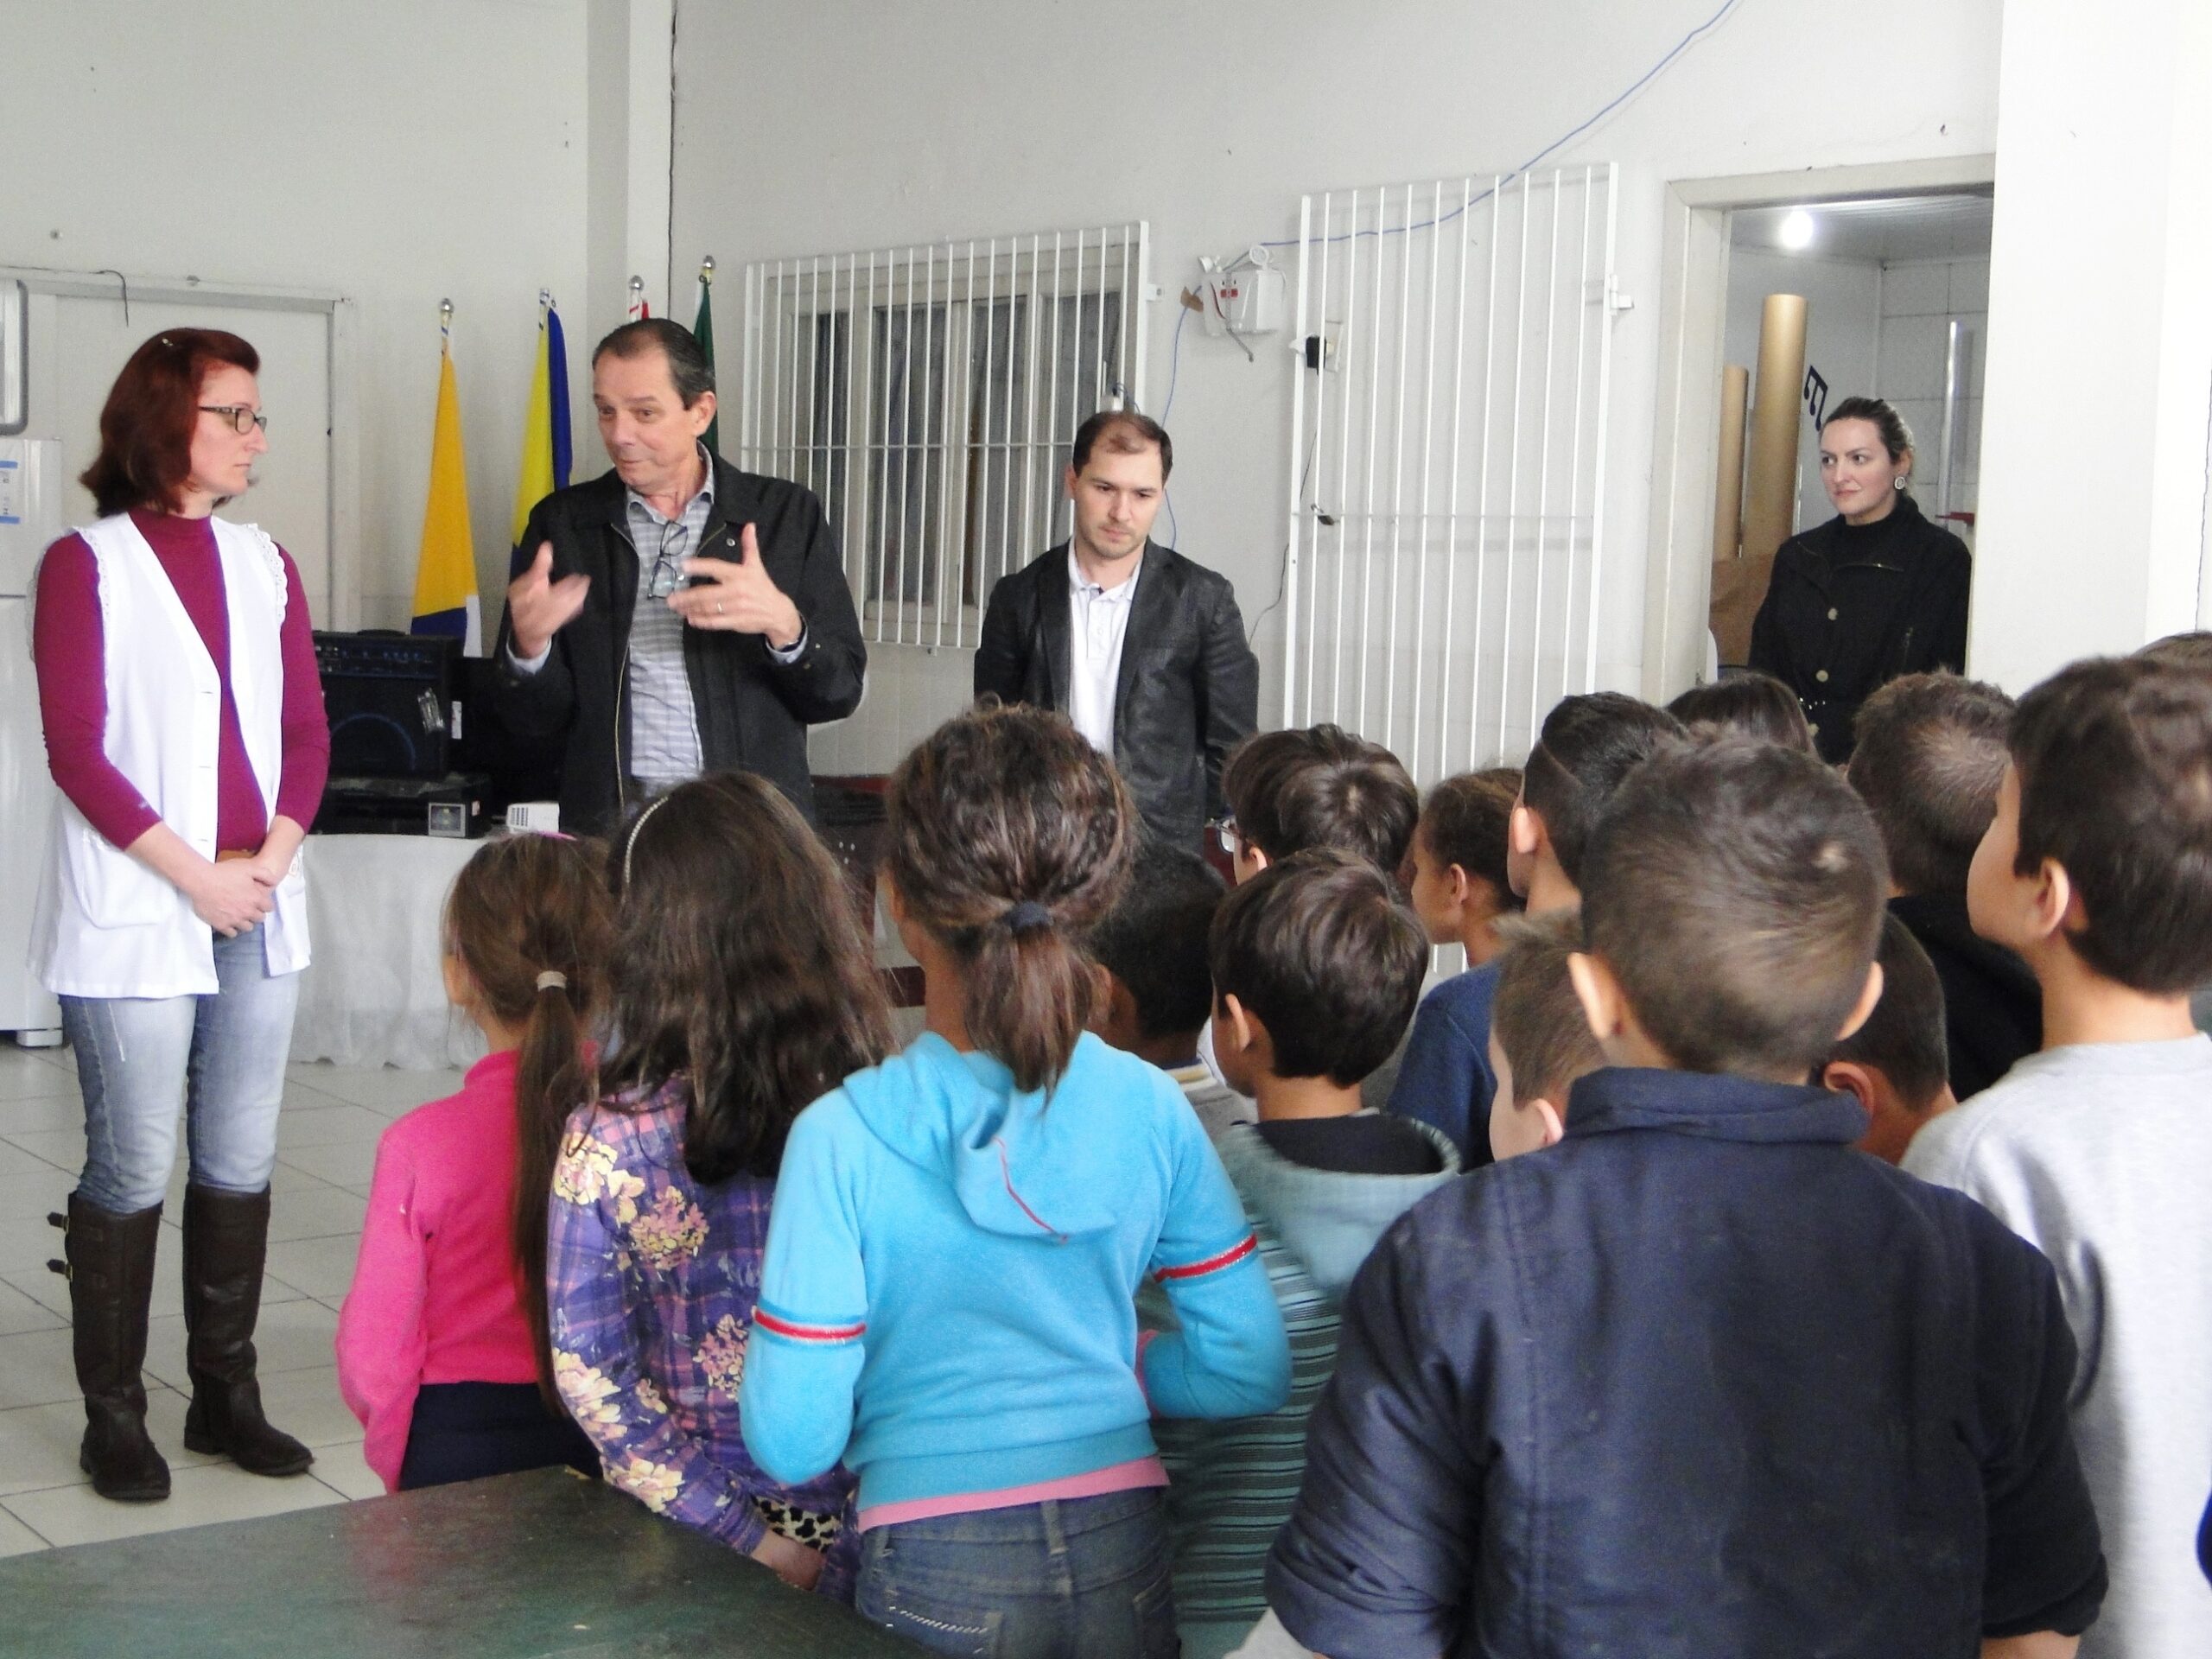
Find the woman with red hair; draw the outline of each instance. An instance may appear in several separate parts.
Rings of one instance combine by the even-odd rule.
[[[79,1461],[101,1496],[129,1502],[166,1497],[170,1472],[146,1432],[143,1364],[153,1267],[182,1103],[190,1154],[181,1236],[190,1402],[184,1444],[272,1477],[304,1471],[313,1454],[263,1415],[252,1344],[265,1253],[276,1128],[299,980],[309,952],[298,849],[328,772],[329,738],[304,596],[293,561],[258,527],[214,518],[214,509],[245,493],[266,442],[252,346],[230,333],[175,328],[142,344],[121,372],[101,414],[99,454],[82,477],[100,517],[48,548],[36,577],[34,647],[49,767],[60,792],[33,938],[35,969],[60,1001],[85,1104],[88,1153],[65,1224],[77,1374],[88,1415]]]

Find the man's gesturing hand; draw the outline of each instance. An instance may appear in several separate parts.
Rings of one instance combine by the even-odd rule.
[[[693,627],[765,635],[770,645],[785,650],[798,643],[804,632],[804,622],[794,603],[773,583],[761,559],[754,528],[749,524],[742,528],[740,559],[734,563],[706,556],[685,560],[684,571],[697,582],[671,594],[668,602]]]
[[[550,578],[553,549],[548,541],[542,543],[532,563],[510,584],[507,592],[507,607],[513,655],[525,662],[543,653],[555,633],[577,615],[585,602],[590,578],[575,574],[555,581]]]

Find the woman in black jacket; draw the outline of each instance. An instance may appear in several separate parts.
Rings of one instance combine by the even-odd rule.
[[[1830,410],[1820,431],[1822,480],[1840,516],[1789,541],[1778,550],[1769,589],[1754,623],[1749,665],[1779,678],[1797,694],[1822,757],[1834,764],[1848,759],[1857,709],[1878,687],[1904,674],[1963,668],[1971,570],[1968,550],[1957,537],[1928,522],[1906,489],[1913,458],[1910,432],[1891,406],[1879,399],[1853,397]]]

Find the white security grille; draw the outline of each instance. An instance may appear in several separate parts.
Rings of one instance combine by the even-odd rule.
[[[994,584],[1068,533],[1061,474],[1077,426],[1103,406],[1142,407],[1148,227],[1137,224],[765,262],[746,268],[739,455],[745,468],[796,480],[817,493],[838,535],[866,632],[878,643],[972,647]]]
[[[1292,499],[1286,594],[1285,723],[1338,722],[1395,749],[1421,783],[1525,752],[1557,697],[1594,686],[1614,271],[1616,168],[1609,164],[1326,194],[1302,200],[1296,303],[1310,369],[1298,376],[1292,427]]]

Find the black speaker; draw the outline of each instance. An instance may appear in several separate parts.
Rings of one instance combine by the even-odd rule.
[[[462,772],[484,774],[487,780],[486,810],[499,814],[514,801],[557,800],[561,792],[565,744],[562,736],[536,737],[514,732],[500,720],[494,690],[500,667],[494,658],[458,658],[452,721],[454,765]]]
[[[334,778],[443,778],[449,770],[448,728],[455,671],[461,641],[450,638],[378,632],[345,633],[316,632],[314,637],[331,735],[331,773]]]

